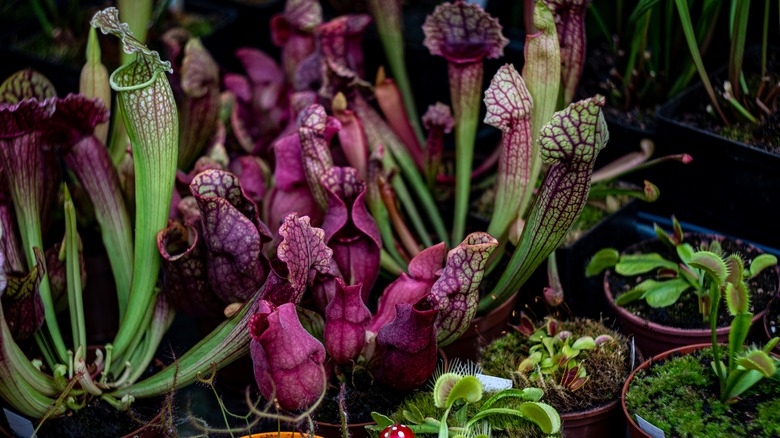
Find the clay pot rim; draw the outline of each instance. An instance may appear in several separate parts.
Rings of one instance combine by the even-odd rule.
[[[623,413],[628,425],[639,432],[642,436],[650,438],[650,436],[640,428],[628,411],[626,404],[626,394],[631,382],[634,378],[637,372],[642,369],[649,368],[654,362],[668,357],[676,353],[690,354],[695,351],[706,348],[711,347],[713,343],[702,343],[683,346],[668,350],[654,356],[651,356],[632,371],[624,383],[621,393],[620,402]]]
[[[694,337],[707,336],[711,334],[711,328],[692,329],[688,328],[679,328],[672,326],[659,324],[655,322],[642,318],[636,315],[623,307],[616,304],[608,279],[608,274],[613,270],[609,269],[603,273],[603,287],[609,307],[621,317],[625,318],[635,325],[639,325],[660,333],[682,337]],[[683,235],[687,237],[694,236],[710,238],[720,241],[726,240],[726,236],[716,234],[692,232],[687,232]],[[633,247],[642,245],[651,242],[656,242],[660,240],[656,237],[642,240],[631,245],[620,252],[621,256]],[[727,238],[731,241],[739,244],[748,246],[763,254],[766,252],[746,240]],[[751,320],[751,326],[763,319],[767,309],[762,309],[756,312]],[[773,269],[778,276],[779,284],[775,286],[775,296],[780,295],[780,265],[776,265]],[[716,329],[716,334],[720,336],[727,334],[730,329],[730,323],[729,325],[721,326]],[[769,300],[770,303],[774,297]]]
[[[771,315],[768,310],[777,302],[780,302],[780,292],[778,292],[768,303],[764,312],[762,319],[763,326],[765,335],[767,339],[772,339],[772,338],[780,335],[773,335],[769,330],[769,318]],[[780,353],[780,344],[774,348],[775,353]]]
[[[318,435],[308,434],[304,434],[299,432],[287,431],[273,431],[271,432],[261,432],[255,433],[248,435],[243,435],[239,438],[272,438],[276,437],[285,438],[301,438],[305,437],[324,438]]]
[[[603,413],[610,411],[615,408],[620,401],[620,398],[615,398],[615,399],[605,404],[594,407],[589,409],[583,410],[564,413],[559,414],[565,428],[565,421],[570,421],[588,417]]]

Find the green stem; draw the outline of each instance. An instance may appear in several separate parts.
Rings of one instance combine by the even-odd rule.
[[[39,0],[31,0],[30,5],[34,14],[46,36],[53,39],[54,27],[51,22],[48,18]]]
[[[617,52],[617,49],[614,42],[612,33],[611,32],[604,21],[604,20],[600,13],[595,6],[596,5],[591,4],[588,9],[588,11],[595,22],[597,27],[601,33],[608,43],[610,48],[614,54]]]
[[[81,270],[79,254],[80,239],[76,227],[76,214],[67,185],[63,185],[65,201],[64,201],[66,236],[65,250],[66,252],[66,268],[67,290],[72,332],[74,347],[74,351],[80,350],[85,352],[87,346],[83,302],[83,291],[81,281]]]
[[[764,17],[762,33],[761,63],[761,77],[764,77],[766,72],[767,54],[768,42],[769,24],[770,0],[765,0],[764,9]]]
[[[739,99],[741,91],[740,83],[742,75],[742,69],[744,54],[744,50],[749,14],[750,0],[737,0],[733,3],[735,6],[735,11],[729,58],[728,71],[729,79],[733,86],[733,90],[734,98]]]
[[[109,152],[115,167],[119,167],[126,154],[127,145],[129,140],[122,115],[121,109],[119,105],[113,105],[111,115],[111,127],[112,125],[111,133],[109,137]]]
[[[392,229],[388,211],[382,199],[378,182],[381,164],[378,159],[372,158],[368,164],[368,173],[366,193],[366,201],[370,212],[376,223],[382,239],[383,245],[382,251],[383,255],[387,254],[396,263],[406,267],[406,263],[398,251]]]
[[[710,286],[710,298],[711,302],[710,317],[710,323],[712,342],[713,365],[715,365],[716,373],[718,377],[721,397],[723,397],[725,390],[725,383],[726,378],[723,374],[719,350],[719,345],[717,337],[717,319],[720,297],[718,286],[713,283]]]
[[[758,124],[758,121],[744,106],[740,104],[738,100],[732,96],[726,99],[729,104],[738,111],[741,115],[754,124]],[[738,86],[732,88],[736,90],[740,87]]]
[[[455,120],[456,178],[454,215],[451,242],[462,242],[465,231],[465,225],[470,195],[471,179],[471,173],[479,112],[481,106],[480,102],[483,73],[482,61],[464,64],[449,62],[449,74],[450,92]]]
[[[393,178],[392,185],[401,204],[406,207],[406,212],[417,232],[420,239],[427,248],[433,245],[430,237],[427,232],[424,222],[410,193],[403,180],[399,178]]]
[[[396,277],[407,269],[401,264],[400,264],[383,248],[381,251],[380,264],[382,268],[395,277]]]
[[[136,39],[142,43],[146,42],[148,31],[151,21],[153,5],[153,0],[117,0],[117,6],[119,10],[121,20],[129,25],[129,29]],[[120,63],[125,64],[133,61],[135,55],[126,53],[124,50],[120,50],[121,54]]]
[[[66,349],[57,320],[56,314],[51,295],[51,291],[48,273],[46,273],[41,280],[39,287],[39,293],[44,306],[45,318],[45,323],[49,336],[45,349],[49,348],[53,348],[54,360],[58,361],[62,363],[66,363],[67,357]],[[26,209],[16,208],[21,237],[27,259],[28,266],[35,266],[35,258],[33,248],[44,248],[42,240],[40,219],[36,208],[34,214],[25,214]],[[36,337],[39,346],[43,346],[40,338]],[[54,367],[55,361],[47,365]]]
[[[403,36],[403,18],[400,1],[396,0],[369,0],[367,4],[375,21],[382,45],[394,79],[401,93],[406,111],[413,129],[420,144],[425,144],[424,137],[413,95],[405,62],[405,42]]]
[[[146,333],[142,349],[136,350],[139,356],[130,360],[137,368],[133,369],[128,382],[132,384],[140,378],[150,364],[165,333],[173,320],[175,314],[173,310],[164,299],[158,299],[150,328]]]
[[[393,163],[397,162],[403,174],[408,180],[421,203],[423,208],[441,241],[447,243],[447,232],[442,218],[436,203],[414,161],[404,146],[390,128],[373,108],[363,98],[355,98],[353,102],[355,111],[362,120],[366,136],[373,151],[381,144],[386,148],[384,160],[394,159]],[[393,185],[400,199],[401,195],[394,181]],[[407,210],[414,208],[409,204],[405,204]],[[393,155],[389,157],[388,151]]]
[[[243,305],[236,314],[221,324],[208,335],[178,359],[176,366],[171,366],[144,380],[127,387],[119,388],[108,395],[119,398],[130,394],[137,398],[144,398],[164,394],[168,392],[194,383],[199,375],[208,375],[214,367],[218,370],[248,353],[249,349],[250,337],[248,327],[249,320],[256,303],[260,298],[260,293],[256,295]]]

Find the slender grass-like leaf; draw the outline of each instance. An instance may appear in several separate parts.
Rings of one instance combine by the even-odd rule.
[[[744,54],[745,43],[747,35],[747,29],[750,5],[750,0],[734,0],[734,8],[733,25],[732,29],[728,68],[728,73],[729,81],[734,85],[733,92],[734,98],[739,100],[742,91],[739,85],[742,79],[742,69]]]
[[[675,0],[676,5],[683,29],[684,34],[691,54],[702,82],[714,108],[723,122],[727,125],[729,125],[728,121],[721,109],[715,92],[709,80],[709,77],[703,63],[692,24],[690,13],[688,7],[687,0]]]

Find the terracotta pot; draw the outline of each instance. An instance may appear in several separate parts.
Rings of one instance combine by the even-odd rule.
[[[705,343],[711,340],[712,335],[710,329],[682,329],[658,324],[641,318],[614,303],[614,299],[605,282],[605,289],[610,305],[617,315],[622,332],[633,334],[638,348],[649,357],[657,355],[668,350],[688,345]],[[728,342],[729,326],[724,326],[716,329],[718,342]],[[752,326],[762,319],[765,311],[761,311],[752,318],[751,322]]]
[[[624,308],[615,304],[615,300],[609,280],[611,275],[617,275],[610,270],[604,273],[603,287],[610,307],[615,313],[622,331],[627,334],[633,334],[636,345],[646,356],[650,357],[671,349],[688,345],[711,342],[712,336],[710,328],[692,329],[686,329],[663,325],[647,320],[636,315]],[[716,329],[718,342],[727,342],[730,327],[727,325]],[[762,309],[755,314],[751,322],[751,331],[753,331],[765,314],[766,310]],[[716,237],[722,239],[722,236],[708,236],[708,238]],[[757,252],[763,252],[751,245]],[[624,252],[631,252],[631,246]],[[778,272],[778,268],[774,267],[773,271]],[[648,241],[644,241],[635,245],[640,245]],[[744,242],[740,243],[750,245]]]
[[[318,436],[325,438],[344,438],[340,424],[327,423],[318,421],[315,421]],[[365,428],[365,426],[373,425],[376,423],[372,422],[368,422],[348,424],[349,434],[350,438],[368,438],[369,436],[368,432]]]
[[[518,294],[516,294],[496,308],[491,311],[486,315],[475,317],[468,329],[454,342],[441,348],[449,359],[456,358],[463,360],[468,360],[477,361],[480,349],[499,336],[504,332],[515,307],[516,302],[518,298]]]
[[[280,432],[265,432],[248,435],[241,436],[240,438],[323,438],[319,435],[314,435],[304,434],[297,432],[282,431]]]
[[[559,414],[563,423],[563,435],[567,438],[610,437],[616,437],[625,435],[625,422],[622,414],[619,408],[619,400],[617,399],[605,405],[584,411]]]
[[[780,328],[776,324],[776,319],[780,311],[780,295],[776,295],[768,304],[762,320],[766,340],[772,339],[774,337],[780,336]],[[774,353],[780,354],[780,343],[773,350]]]
[[[659,361],[675,354],[689,354],[694,351],[712,346],[712,342],[708,343],[702,343],[694,345],[689,345],[668,350],[660,354],[651,357],[636,368],[632,372],[628,377],[625,382],[621,392],[621,405],[623,413],[627,426],[629,434],[632,438],[640,438],[649,437],[651,436],[643,431],[634,420],[632,415],[628,411],[626,404],[626,394],[631,382],[636,374],[639,370],[648,368],[652,365],[654,361]]]

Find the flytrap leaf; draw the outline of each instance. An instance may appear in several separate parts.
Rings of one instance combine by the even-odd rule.
[[[692,267],[703,270],[716,284],[720,285],[727,280],[729,273],[728,267],[722,258],[713,252],[707,251],[698,251],[692,255],[688,263]]]
[[[677,269],[677,264],[665,259],[659,253],[649,253],[645,254],[631,254],[623,255],[615,266],[615,271],[622,276],[633,276],[650,272],[660,268],[675,270]]]
[[[586,267],[585,274],[588,278],[599,274],[606,269],[614,267],[620,259],[620,254],[615,248],[605,248],[598,251],[592,258]]]
[[[762,254],[753,259],[750,265],[750,278],[754,278],[764,270],[777,265],[777,257],[773,255],[769,254]]]

